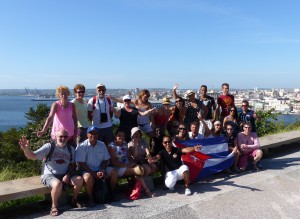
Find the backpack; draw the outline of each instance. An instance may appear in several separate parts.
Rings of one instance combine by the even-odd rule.
[[[46,163],[47,162],[51,160],[51,157],[54,151],[55,145],[55,141],[51,141],[51,147],[49,152],[46,157],[44,162]],[[72,159],[72,152],[71,145],[67,144],[67,147],[70,154],[70,162]]]
[[[109,104],[109,111],[111,119],[113,116],[113,111],[110,109],[112,104],[111,101],[110,97],[106,95],[105,96]],[[94,112],[96,102],[97,96],[93,96],[93,110]]]

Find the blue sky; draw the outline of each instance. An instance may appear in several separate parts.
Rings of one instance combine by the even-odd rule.
[[[71,88],[78,83],[82,83],[88,88],[94,88],[97,83],[105,83],[108,88],[171,88],[178,81],[180,88],[199,88],[201,84],[205,84],[210,88],[219,88],[223,82],[229,82],[232,88],[299,88],[300,56],[300,1],[296,0],[201,0],[116,0],[112,1],[94,0],[0,0],[0,71],[1,89],[12,89],[28,87],[33,89],[54,88],[60,85],[66,85]]]

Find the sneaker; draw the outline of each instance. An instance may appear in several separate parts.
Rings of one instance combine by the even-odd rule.
[[[171,191],[174,191],[174,187],[172,187],[168,189]]]
[[[192,193],[190,189],[188,188],[185,189],[185,194],[186,196],[190,196]]]

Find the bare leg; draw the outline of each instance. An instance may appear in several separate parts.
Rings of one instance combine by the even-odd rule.
[[[54,179],[53,181],[52,179],[51,188],[52,188],[51,191],[52,207],[53,208],[57,208],[58,206],[58,201],[61,195],[62,191],[63,184],[60,180],[56,179]]]
[[[190,183],[190,176],[189,171],[185,171],[183,174],[183,178],[185,183],[185,187],[188,188]]]
[[[260,150],[258,150],[254,158],[253,163],[254,164],[256,165],[258,161],[260,161],[263,155],[263,152]]]
[[[89,201],[89,203],[94,203],[93,192],[94,184],[94,180],[93,176],[89,173],[85,173],[83,177],[85,185],[85,188],[88,195]]]
[[[81,190],[81,189],[83,185],[83,181],[82,177],[78,176],[75,176],[71,178],[71,185],[73,185],[73,197],[76,201],[78,196],[78,195]]]

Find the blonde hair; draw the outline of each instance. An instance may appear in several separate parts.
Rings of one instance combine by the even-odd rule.
[[[55,92],[56,97],[60,98],[58,97],[60,97],[60,93],[66,93],[69,97],[70,93],[69,88],[66,86],[58,86],[56,89],[56,94]]]

